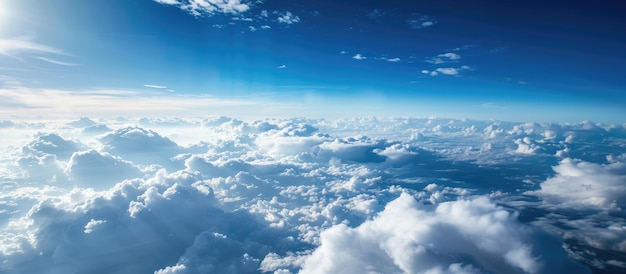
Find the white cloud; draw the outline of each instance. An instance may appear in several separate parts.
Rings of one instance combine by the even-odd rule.
[[[80,64],[64,62],[56,60],[50,58],[42,57],[36,57],[37,59],[54,64],[58,65],[67,66],[77,66]]]
[[[333,120],[298,118],[290,119],[239,120],[223,116],[120,118],[95,117],[40,123],[16,120],[0,131],[0,259],[0,272],[35,273],[45,272],[90,272],[105,269],[115,272],[149,273],[248,272],[256,273],[341,272],[423,273],[430,270],[445,273],[572,273],[585,272],[568,259],[562,244],[572,257],[590,266],[612,268],[622,265],[616,253],[626,249],[624,222],[619,216],[624,196],[618,183],[624,180],[624,125],[525,123],[428,118],[394,118],[372,117]],[[556,152],[568,149],[568,154],[585,160],[562,161],[551,176],[550,165]],[[531,154],[518,154],[519,143],[538,146]],[[100,135],[82,133],[92,126]]]
[[[616,162],[604,165],[566,158],[553,168],[556,174],[541,184],[541,189],[530,193],[540,196],[547,202],[555,206],[588,208],[589,207],[598,207],[604,209],[609,209],[617,207],[622,207],[626,205],[626,185],[622,182],[626,182],[626,164],[620,162]]]
[[[449,52],[447,53],[446,53],[438,55],[439,57],[443,57],[447,58],[451,60],[457,60],[461,58],[461,56],[455,53]]]
[[[271,26],[267,25],[263,25],[262,24],[261,29],[271,29]]]
[[[84,233],[88,234],[93,232],[98,226],[103,224],[107,222],[106,220],[96,220],[92,219],[85,225],[84,229]]]
[[[436,71],[442,74],[447,75],[455,75],[459,74],[459,71],[455,68],[437,68]]]
[[[59,55],[67,55],[65,52],[59,49],[32,41],[34,37],[16,37],[14,38],[4,38],[0,39],[0,54],[10,56],[14,53],[26,52],[43,53],[47,53]]]
[[[398,58],[389,58],[387,59],[386,60],[386,61],[391,62],[398,62],[402,59]]]
[[[285,65],[281,65],[276,68],[280,69],[284,69],[288,67]]]
[[[195,16],[212,15],[216,13],[239,14],[248,11],[253,3],[253,1],[239,0],[153,0],[158,3],[168,5],[174,5],[186,11]]]
[[[427,16],[421,16],[419,17],[411,18],[406,21],[410,28],[413,29],[421,29],[433,26],[437,22],[433,20],[432,20]]]
[[[286,13],[280,14],[279,13],[279,17],[277,19],[279,23],[287,24],[289,25],[294,24],[300,22],[300,20],[299,16],[293,14],[289,11],[284,12]]]
[[[253,32],[257,30],[257,28],[253,26],[249,26],[249,28],[248,26],[249,30]]]
[[[167,86],[157,85],[148,84],[144,84],[144,87],[146,87],[158,89],[167,89]]]
[[[485,271],[493,273],[512,273],[516,272],[533,273],[543,272],[541,268],[566,261],[564,256],[546,264],[529,243],[527,239],[532,236],[531,230],[517,222],[515,216],[493,204],[487,198],[442,203],[431,212],[418,204],[410,195],[402,194],[398,199],[389,203],[379,215],[355,228],[351,228],[343,224],[334,226],[321,233],[321,245],[304,261],[301,273],[437,273],[441,272],[462,273],[477,273]],[[467,256],[474,258],[472,263],[460,259]],[[558,250],[558,245],[543,248]]]
[[[361,55],[361,54],[357,54],[355,55],[351,58],[358,60],[364,60],[368,58],[364,56]]]

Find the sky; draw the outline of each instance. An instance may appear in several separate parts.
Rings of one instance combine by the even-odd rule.
[[[626,122],[626,74],[623,69],[626,40],[626,5],[618,1],[441,1],[350,1],[144,0],[73,1],[1,0],[0,6],[0,115],[6,119],[96,116],[228,115],[236,117],[281,117],[427,116],[518,121],[576,122],[587,120],[620,124]]]

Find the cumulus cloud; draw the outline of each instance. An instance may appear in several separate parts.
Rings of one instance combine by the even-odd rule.
[[[355,54],[352,58],[356,60],[364,60],[368,58],[364,56],[363,56],[360,54]]]
[[[557,174],[543,182],[540,189],[530,193],[540,196],[547,202],[555,206],[572,207],[596,207],[604,209],[620,208],[626,205],[626,174],[626,165],[622,162],[617,162],[606,164],[591,163],[573,159],[567,158],[560,161],[559,165],[553,168]]]
[[[289,11],[285,11],[287,12],[277,14],[279,15],[277,19],[279,23],[281,23],[289,25],[301,22],[299,16],[295,15]]]
[[[186,11],[195,16],[199,16],[206,15],[210,16],[216,13],[235,14],[239,14],[248,11],[252,5],[254,1],[238,0],[164,0],[154,0],[155,2],[166,5],[174,5],[181,9]]]
[[[623,195],[619,182],[624,181],[626,152],[621,141],[626,137],[625,125],[606,125],[589,122],[573,124],[523,123],[429,118],[388,118],[370,117],[332,120],[297,118],[246,121],[223,116],[211,116],[203,118],[153,118],[87,119],[44,123],[14,122],[0,134],[7,143],[0,144],[0,258],[0,272],[83,272],[152,273],[246,272],[250,273],[347,272],[419,273],[429,271],[447,273],[573,273],[584,270],[567,258],[567,254],[593,268],[619,272],[624,248]],[[526,145],[533,153],[520,153],[520,144]]]
[[[143,176],[138,168],[134,167],[131,163],[120,158],[111,155],[107,153],[103,153],[93,150],[74,153],[69,161],[66,172],[75,184],[86,187],[90,187],[98,189],[108,189],[120,180],[134,178]]]
[[[301,273],[368,273],[372,272],[387,273],[477,273],[485,272],[498,273],[551,273],[555,271],[572,271],[578,269],[573,265],[560,265],[555,269],[547,270],[546,266],[554,266],[554,262],[543,262],[528,240],[533,231],[515,221],[515,216],[493,204],[487,198],[441,203],[433,211],[425,210],[409,195],[403,193],[399,198],[389,203],[377,217],[354,228],[341,224],[332,227],[321,233],[321,245],[304,261]],[[474,260],[470,263],[461,259],[468,256]],[[558,246],[550,246],[554,250],[558,250]],[[557,260],[565,261],[564,256]]]

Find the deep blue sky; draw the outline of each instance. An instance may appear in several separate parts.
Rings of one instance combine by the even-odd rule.
[[[210,5],[208,0],[196,0],[207,3],[207,8],[189,7],[190,0],[167,1],[135,0],[81,1],[76,0],[10,0],[1,2],[0,18],[0,74],[5,88],[28,88],[34,93],[47,89],[79,91],[105,88],[176,96],[209,95],[218,98],[262,98],[266,102],[304,102],[309,111],[301,114],[296,109],[286,115],[297,116],[336,111],[346,116],[353,107],[355,114],[394,115],[421,115],[460,116],[474,118],[492,117],[511,120],[575,120],[588,119],[621,123],[626,122],[626,75],[623,64],[626,59],[626,5],[620,1],[362,1],[260,1],[230,0],[238,8],[229,8],[227,4]]]

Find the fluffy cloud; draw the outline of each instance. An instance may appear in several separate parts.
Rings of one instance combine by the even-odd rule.
[[[616,162],[608,164],[599,164],[566,158],[561,161],[558,166],[553,167],[556,175],[543,182],[540,189],[529,193],[542,197],[544,201],[556,206],[581,208],[595,207],[604,209],[621,208],[626,205],[626,174],[626,165],[622,162]]]
[[[368,58],[364,56],[361,55],[361,54],[357,54],[355,55],[351,58],[358,60],[364,60]]]
[[[425,210],[409,195],[403,193],[398,199],[389,203],[377,217],[354,228],[341,224],[330,228],[321,234],[321,245],[304,261],[301,273],[478,273],[482,272],[501,273],[533,273],[574,272],[584,270],[573,265],[561,265],[567,259],[563,256],[554,262],[547,262],[540,258],[529,240],[533,231],[515,221],[515,216],[493,204],[487,198],[441,203],[433,211]],[[558,246],[550,246],[549,249],[558,250]],[[472,258],[471,263],[461,258]]]
[[[289,25],[301,22],[299,16],[295,15],[289,11],[285,11],[287,12],[277,14],[279,15],[277,19],[279,23],[281,23]]]
[[[239,14],[248,11],[253,1],[239,0],[153,0],[157,3],[176,6],[190,13],[195,16],[210,15],[217,13]]]
[[[299,118],[246,121],[220,116],[197,119],[157,118],[97,120],[100,125],[84,120],[42,124],[11,122],[7,143],[0,144],[0,187],[0,261],[4,272],[90,272],[94,269],[126,273],[272,272],[283,273],[337,271],[341,269],[401,273],[436,271],[448,273],[505,272],[511,273],[574,272],[580,270],[567,259],[563,245],[571,256],[595,270],[622,271],[625,227],[620,211],[624,202],[619,182],[623,181],[626,150],[621,142],[626,136],[624,125],[606,125],[589,122],[574,124],[520,123],[429,118],[364,118],[325,120]],[[519,153],[523,144],[533,153]]]
[[[108,189],[117,182],[126,179],[141,177],[142,173],[129,162],[117,157],[111,155],[107,153],[101,153],[95,150],[89,150],[80,152],[74,153],[69,161],[66,172],[75,184],[86,187],[92,187],[98,189]]]
[[[30,153],[31,154],[38,155],[51,154],[56,156],[57,158],[67,160],[75,152],[85,148],[80,142],[72,140],[67,140],[63,138],[57,134],[51,133],[40,135],[33,141],[21,149],[26,154]]]
[[[163,137],[154,131],[137,128],[128,127],[116,130],[103,136],[99,137],[99,141],[104,145],[103,150],[114,155],[118,155],[135,163],[147,165],[152,164],[158,164],[167,167],[171,167],[175,164],[171,158],[181,152],[181,148],[174,142],[167,138]]]

